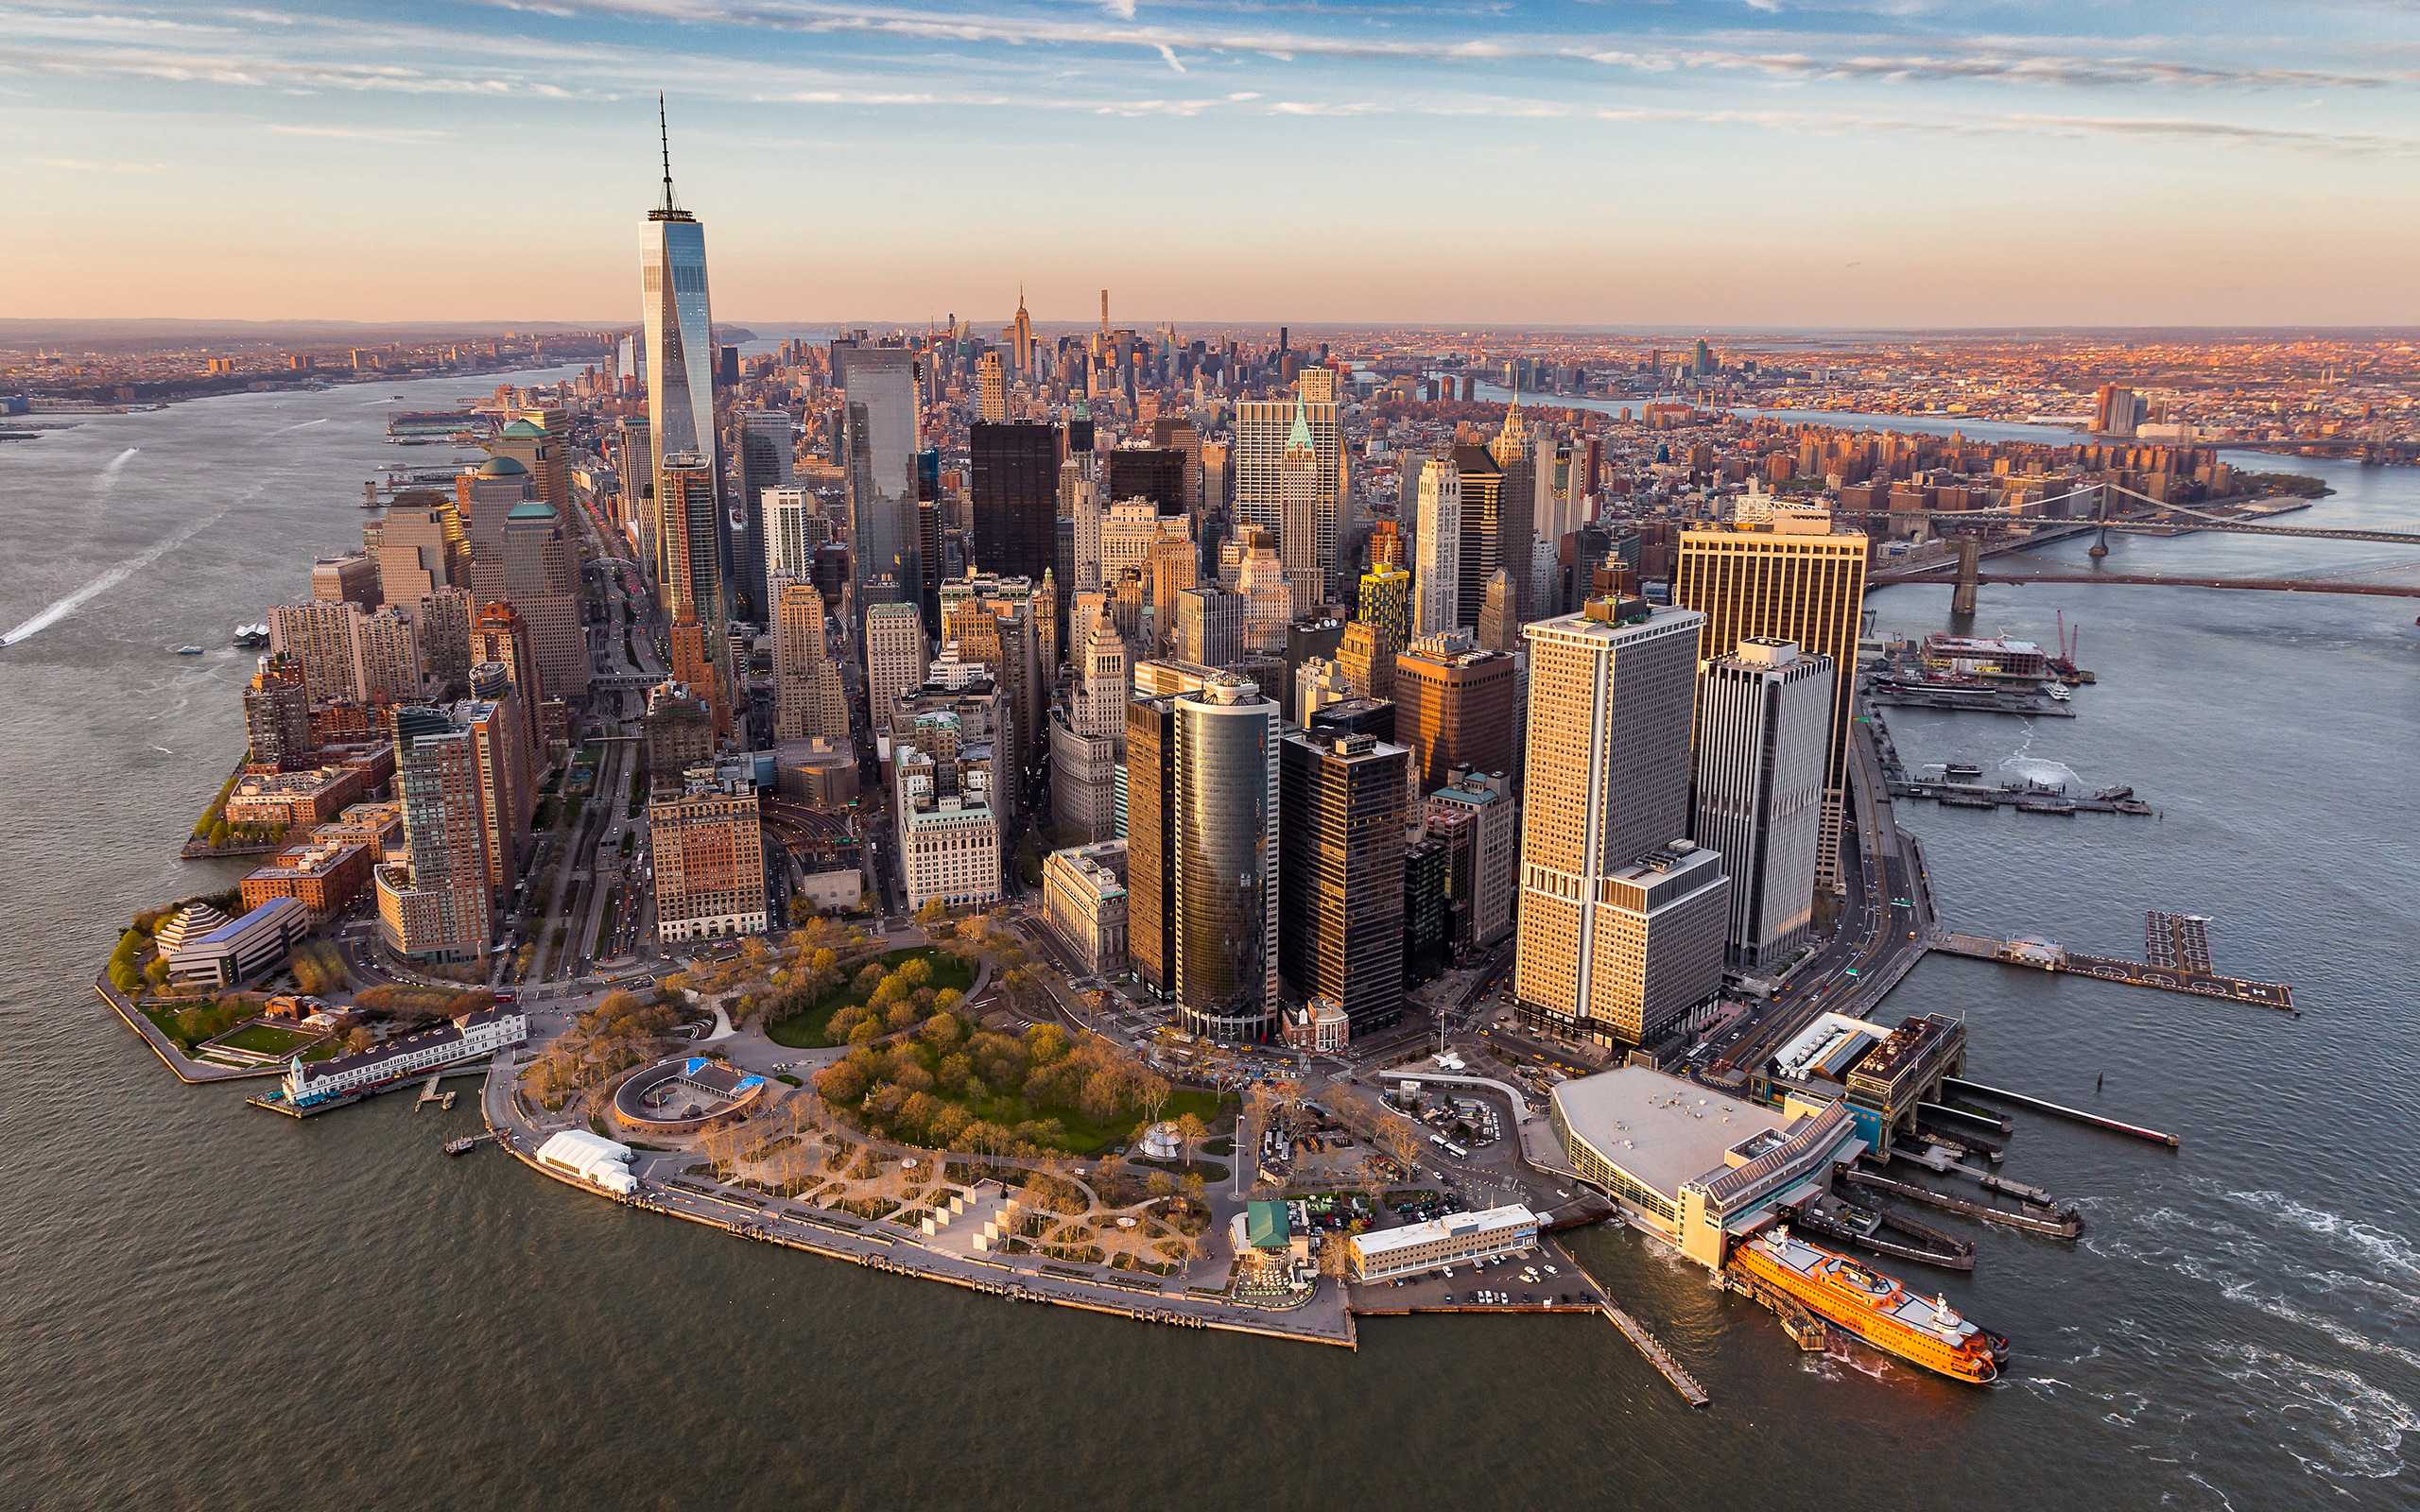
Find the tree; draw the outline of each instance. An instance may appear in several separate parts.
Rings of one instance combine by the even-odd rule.
[[[365,1053],[372,1047],[374,1040],[371,1030],[364,1026],[355,1026],[346,1036],[342,1045],[349,1056]]]
[[[940,898],[929,899],[917,913],[917,922],[928,928],[941,924],[947,917],[946,905]]]
[[[1424,1143],[1416,1127],[1408,1121],[1398,1118],[1388,1118],[1380,1124],[1376,1135],[1379,1144],[1409,1173],[1416,1173]]]
[[[1207,1125],[1196,1114],[1187,1111],[1176,1121],[1176,1129],[1185,1162],[1189,1165],[1193,1163],[1201,1144],[1208,1139],[1210,1131]]]
[[[1152,1123],[1159,1122],[1161,1113],[1172,1092],[1172,1088],[1166,1078],[1155,1074],[1147,1074],[1135,1089],[1135,1100],[1143,1109],[1147,1120]]]

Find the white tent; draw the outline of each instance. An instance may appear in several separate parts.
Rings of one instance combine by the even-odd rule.
[[[538,1151],[539,1160],[609,1191],[625,1195],[636,1190],[637,1180],[628,1168],[634,1153],[630,1147],[583,1130],[564,1130],[552,1135]]]

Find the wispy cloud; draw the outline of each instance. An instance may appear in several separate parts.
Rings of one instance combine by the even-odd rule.
[[[263,129],[271,133],[302,137],[370,141],[406,145],[418,145],[445,138],[451,133],[440,129],[320,127],[272,123]]]
[[[31,161],[41,165],[67,172],[112,174],[154,174],[169,171],[170,164],[162,163],[116,163],[60,158],[36,158]]]

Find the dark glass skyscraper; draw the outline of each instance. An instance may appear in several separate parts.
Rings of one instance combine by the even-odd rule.
[[[970,429],[971,487],[976,559],[985,572],[1028,577],[1036,584],[1055,566],[1060,440],[1058,427],[1041,422],[975,422]]]
[[[1290,998],[1329,997],[1345,1006],[1355,1037],[1399,1019],[1403,1002],[1404,863],[1408,750],[1367,735],[1298,732],[1285,738],[1281,749],[1279,968]]]
[[[1114,503],[1145,496],[1152,500],[1161,515],[1184,514],[1187,503],[1185,480],[1189,459],[1185,451],[1170,448],[1127,447],[1116,448],[1107,453],[1109,498]]]

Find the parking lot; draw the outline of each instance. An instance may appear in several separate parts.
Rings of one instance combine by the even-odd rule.
[[[1521,1254],[1476,1265],[1467,1264],[1400,1281],[1355,1285],[1351,1290],[1354,1312],[1364,1314],[1420,1312],[1485,1312],[1586,1311],[1599,1304],[1603,1295],[1550,1236],[1541,1235],[1537,1246]]]

